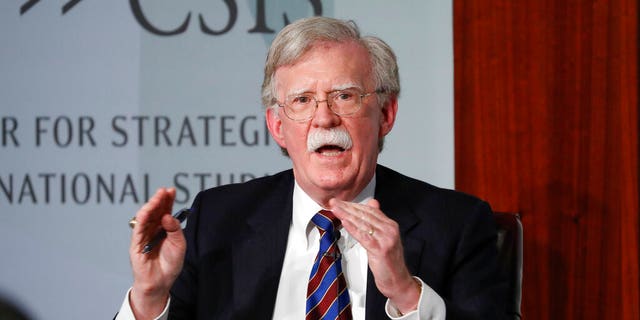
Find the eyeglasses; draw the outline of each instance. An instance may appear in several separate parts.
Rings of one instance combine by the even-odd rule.
[[[362,93],[358,88],[348,88],[350,89],[338,90],[329,92],[326,100],[322,100],[318,101],[315,96],[310,93],[305,93],[288,96],[283,104],[277,103],[279,107],[284,108],[285,115],[292,120],[300,122],[312,119],[319,102],[326,102],[331,111],[340,116],[349,116],[354,114],[362,107],[362,99],[373,94],[383,93],[383,90],[379,89],[368,93]]]

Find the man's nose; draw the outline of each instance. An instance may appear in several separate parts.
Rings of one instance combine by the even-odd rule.
[[[317,100],[317,105],[313,119],[313,124],[320,127],[332,127],[338,125],[340,121],[340,117],[331,110],[328,100]]]

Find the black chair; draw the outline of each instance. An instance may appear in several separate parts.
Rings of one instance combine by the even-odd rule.
[[[506,311],[508,318],[517,320],[521,319],[521,303],[522,287],[523,265],[523,228],[518,214],[510,213],[494,213],[498,235],[497,243],[499,264],[501,273],[506,276],[508,285]]]
[[[32,319],[26,313],[26,312],[10,299],[8,297],[0,295],[0,320],[27,320]]]

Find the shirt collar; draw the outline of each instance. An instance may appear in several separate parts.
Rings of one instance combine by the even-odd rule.
[[[308,234],[313,227],[310,224],[312,217],[323,208],[312,199],[299,185],[295,180],[293,196],[293,207],[292,232],[303,236],[298,239],[308,239]],[[374,197],[376,181],[375,173],[374,175],[367,185],[351,202],[365,203]]]

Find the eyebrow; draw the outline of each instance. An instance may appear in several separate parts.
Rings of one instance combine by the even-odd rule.
[[[327,93],[344,90],[349,89],[357,89],[362,90],[362,87],[354,83],[347,83],[338,85],[332,87],[330,91],[326,92]],[[306,93],[313,93],[315,94],[316,92],[311,90],[305,89],[297,89],[287,94],[287,96],[291,96],[298,95]]]
[[[348,89],[358,89],[362,90],[362,87],[358,85],[353,83],[348,83],[350,84],[343,84],[338,86],[334,86],[331,91],[338,91]]]

